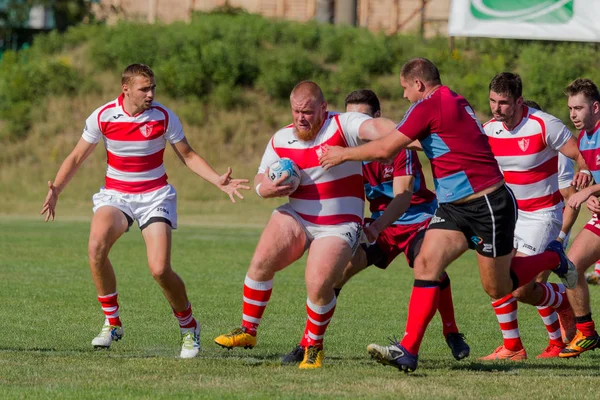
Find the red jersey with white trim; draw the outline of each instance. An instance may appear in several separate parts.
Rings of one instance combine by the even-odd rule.
[[[517,200],[519,210],[528,212],[558,209],[562,207],[562,197],[559,190],[558,175],[558,150],[572,137],[571,133],[558,118],[539,110],[523,106],[523,118],[513,130],[508,130],[503,123],[493,119],[484,124],[484,130],[488,138],[493,152],[503,173],[506,182],[513,192]]]
[[[181,123],[174,113],[157,102],[153,102],[150,108],[136,115],[131,116],[123,108],[123,93],[118,98],[96,109],[88,118],[82,135],[83,139],[90,143],[97,143],[102,137],[107,153],[107,169],[104,188],[126,193],[141,193],[156,190],[168,184],[166,172],[163,163],[163,157],[166,141],[173,144],[185,139]]]
[[[318,159],[325,145],[347,147],[363,144],[358,134],[360,125],[370,117],[362,113],[350,112],[341,114],[329,112],[326,117],[320,130],[312,141],[303,141],[298,139],[293,124],[279,130],[271,139],[262,158],[258,173],[264,173],[267,167],[280,158],[289,158],[295,162],[300,170],[301,179],[298,189],[289,196],[289,203],[302,219],[310,223],[321,225],[332,225],[350,222],[362,223],[364,208],[364,191],[362,171],[362,163],[358,161],[345,162],[328,170],[323,169],[320,165]]]
[[[445,86],[441,86],[425,98],[413,104],[406,113],[403,119],[397,127],[398,131],[413,140],[419,139],[426,156],[430,159],[436,194],[439,203],[450,203],[467,197],[490,187],[502,181],[502,175],[473,110],[466,99]]]

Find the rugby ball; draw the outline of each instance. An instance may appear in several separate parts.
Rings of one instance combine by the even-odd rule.
[[[300,171],[297,165],[291,159],[287,158],[282,158],[272,163],[269,167],[269,177],[272,181],[276,181],[284,175],[288,177],[281,183],[284,185],[292,185],[295,190],[298,186],[300,182]]]

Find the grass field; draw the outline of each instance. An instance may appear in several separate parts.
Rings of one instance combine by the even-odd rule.
[[[92,351],[90,341],[98,332],[103,321],[87,265],[86,247],[89,221],[47,223],[25,219],[0,217],[0,398],[216,398],[469,398],[503,399],[560,398],[598,398],[600,353],[590,352],[575,360],[535,360],[535,356],[546,346],[546,333],[533,307],[520,306],[521,333],[531,360],[520,363],[484,363],[476,360],[501,344],[501,336],[488,299],[480,285],[473,252],[463,256],[450,269],[459,326],[472,348],[471,357],[460,362],[454,361],[442,337],[439,317],[435,316],[423,343],[418,371],[410,376],[377,364],[366,355],[365,346],[370,342],[385,343],[387,336],[402,334],[412,282],[411,271],[400,257],[385,271],[371,269],[354,278],[342,291],[334,319],[327,332],[325,365],[321,370],[305,371],[279,364],[279,358],[296,344],[305,326],[303,259],[277,275],[273,295],[259,331],[259,343],[253,350],[222,350],[211,341],[214,337],[239,325],[241,317],[241,287],[248,263],[261,229],[246,227],[219,228],[186,224],[174,233],[173,266],[185,281],[197,316],[202,322],[202,354],[194,360],[180,360],[177,324],[159,289],[147,271],[143,241],[136,228],[124,236],[114,248],[111,259],[116,269],[126,336],[109,351]],[[600,288],[591,287],[594,310],[600,306]]]

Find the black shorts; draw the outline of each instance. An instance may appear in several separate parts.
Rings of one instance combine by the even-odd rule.
[[[503,186],[491,193],[461,204],[441,203],[432,218],[428,229],[443,229],[460,231],[464,234],[471,249],[475,249],[480,255],[492,258],[503,256],[512,253],[514,246],[514,233],[517,217],[518,208],[513,193],[507,186]]]

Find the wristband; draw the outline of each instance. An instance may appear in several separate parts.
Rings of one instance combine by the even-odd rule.
[[[567,236],[567,233],[566,233],[562,231],[561,231],[558,236],[559,239],[564,241]]]
[[[578,172],[582,173],[587,174],[585,175],[591,176],[591,172],[588,170],[581,170]]]
[[[255,190],[257,194],[260,198],[264,198],[260,193],[259,189],[262,183],[259,183],[255,188]]]

